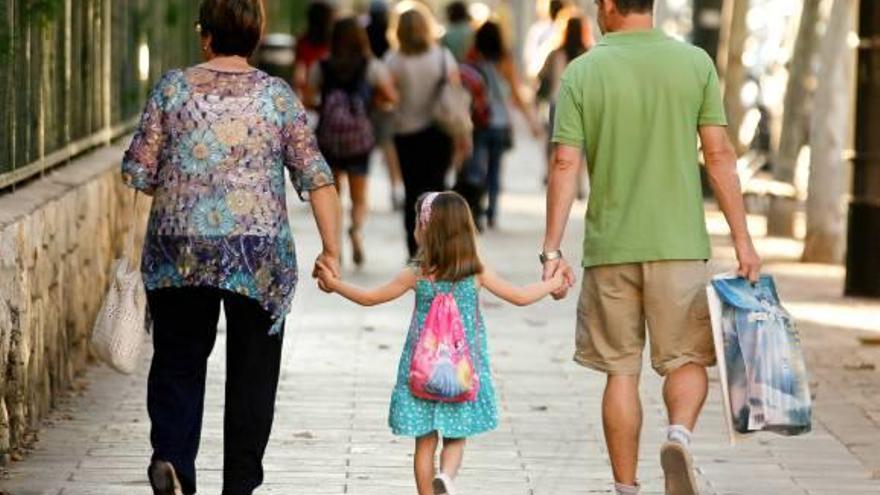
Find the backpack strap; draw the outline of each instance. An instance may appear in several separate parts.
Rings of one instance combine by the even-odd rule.
[[[435,281],[429,278],[425,278],[430,284],[433,291],[435,295],[444,293],[438,289],[436,285]],[[456,282],[452,282],[452,286],[450,291],[447,293],[454,295],[455,291],[458,286],[458,281],[454,281]]]
[[[438,51],[440,54],[440,59],[441,74],[439,79],[435,86],[434,93],[434,100],[439,99],[444,87],[448,82],[447,62],[446,53],[446,49],[442,46],[438,46]]]
[[[475,309],[474,313],[475,323],[475,348],[473,352],[474,372],[476,376],[480,377],[480,364],[481,352],[480,345],[481,347],[480,331],[482,324],[480,314],[480,301],[479,292],[475,283],[475,275],[472,278],[472,286],[475,293]],[[483,385],[481,381],[480,385],[481,389]]]

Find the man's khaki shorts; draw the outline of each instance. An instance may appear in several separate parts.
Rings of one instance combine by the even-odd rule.
[[[627,375],[640,374],[647,327],[650,341],[652,367],[662,376],[688,363],[710,366],[716,364],[706,291],[707,267],[705,261],[683,261],[664,261],[598,266],[585,269],[578,309],[575,361],[584,366],[610,374]]]

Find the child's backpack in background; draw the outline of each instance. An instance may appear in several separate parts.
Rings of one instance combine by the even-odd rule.
[[[452,292],[448,293],[437,291],[435,286],[435,295],[412,351],[413,353],[409,374],[409,384],[411,393],[418,398],[443,402],[467,402],[475,400],[479,390],[480,382],[474,357],[479,357],[479,349],[475,349],[472,357],[461,316]]]
[[[469,63],[464,62],[459,64],[459,71],[462,84],[470,95],[471,99],[470,108],[473,125],[475,129],[483,129],[488,128],[490,120],[491,108],[488,98],[488,91],[485,78],[479,68]]]
[[[738,435],[759,431],[769,431],[785,435],[798,435],[811,430],[811,398],[806,368],[799,335],[791,315],[781,306],[772,277],[763,274],[756,285],[742,278],[726,276],[714,277],[708,288],[715,344],[724,399],[724,411],[733,441]]]
[[[362,68],[352,81],[346,84],[337,81],[329,64],[327,61],[321,63],[322,79],[322,96],[317,133],[318,144],[322,153],[331,158],[342,159],[368,154],[375,145],[374,131],[369,112],[371,92],[366,76],[366,67]]]

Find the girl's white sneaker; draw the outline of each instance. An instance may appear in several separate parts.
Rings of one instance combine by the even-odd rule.
[[[435,495],[457,495],[452,479],[446,474],[441,472],[437,474],[433,481],[433,491]]]

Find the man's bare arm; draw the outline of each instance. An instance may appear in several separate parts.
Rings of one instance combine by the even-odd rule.
[[[720,126],[702,126],[699,130],[706,169],[711,188],[729,226],[739,264],[738,274],[754,282],[759,278],[761,261],[755,250],[747,225],[745,209],[740,182],[736,168],[736,156],[724,128]]]
[[[582,152],[580,148],[573,146],[561,144],[556,144],[548,179],[546,206],[546,226],[543,250],[547,253],[560,249],[566,226],[577,191],[578,171],[581,164]],[[564,258],[545,262],[543,276],[545,280],[551,278],[557,270],[563,269],[568,288],[574,284],[574,273]],[[564,297],[566,290],[554,293],[555,298]]]

